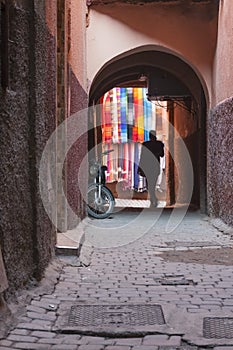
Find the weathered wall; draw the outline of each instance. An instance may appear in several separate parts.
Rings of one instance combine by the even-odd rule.
[[[233,49],[232,43],[230,38],[233,37],[233,2],[228,0],[229,1],[220,1],[219,11],[217,43],[214,63],[213,76],[213,89],[212,93],[213,97],[212,107],[229,97],[233,96],[233,86],[232,81],[233,73],[232,69]]]
[[[69,87],[69,116],[78,115],[78,130],[81,130],[82,137],[77,140],[68,153],[67,162],[67,194],[69,204],[73,211],[74,212],[68,211],[68,228],[72,228],[86,215],[85,204],[83,197],[86,192],[87,180],[87,165],[85,165],[80,168],[82,162],[87,153],[87,112],[86,110],[88,105],[87,84],[86,59],[86,7],[84,1],[71,0],[69,5],[68,28],[68,53]]]
[[[50,220],[45,212],[40,196],[38,183],[39,181],[39,174],[38,169],[40,164],[41,156],[47,141],[56,126],[56,68],[55,64],[56,60],[56,39],[53,33],[55,32],[55,18],[56,0],[50,1],[50,7],[48,7],[47,1],[34,0],[34,29],[34,37],[31,35],[31,49],[34,42],[34,66],[31,73],[30,78],[34,77],[32,84],[32,88],[34,88],[34,95],[31,103],[30,118],[34,115],[34,126],[32,125],[31,133],[35,135],[34,151],[35,153],[35,182],[35,200],[36,210],[34,214],[36,223],[35,230],[34,249],[38,252],[37,271],[36,271],[39,278],[44,270],[54,253],[54,249],[56,240],[55,231]],[[46,22],[49,16],[53,19],[54,26],[52,33]]]
[[[178,197],[180,203],[188,203],[189,199],[187,194],[189,193],[190,189],[193,191],[192,196],[191,203],[199,208],[199,185],[200,181],[199,177],[200,175],[199,170],[199,147],[200,143],[198,129],[198,116],[193,110],[191,114],[192,106],[190,108],[184,104],[176,105],[175,102],[174,111],[174,127],[177,133],[174,138],[174,160],[176,169],[175,174],[175,184],[176,194]],[[192,165],[192,170],[187,165],[188,160],[187,159],[186,152],[189,154]],[[190,169],[193,173],[193,183],[191,182]],[[183,140],[180,143],[180,137]]]
[[[90,6],[89,19],[89,26],[87,30],[87,43],[88,79],[91,82],[99,70],[108,62],[117,56],[125,53],[130,50],[143,46],[149,46],[160,51],[164,51],[171,52],[184,59],[194,70],[199,76],[204,85],[210,92],[212,81],[212,65],[215,51],[217,27],[217,14],[215,5],[197,3],[192,6],[188,3],[182,2],[182,4],[173,4],[159,3],[139,5],[123,4],[113,4],[94,6]]]
[[[233,226],[233,201],[232,197],[233,191],[233,159],[232,155],[233,143],[233,131],[232,127],[233,119],[233,99],[232,97],[217,105],[211,112],[209,118],[209,125],[208,164],[208,191],[209,213],[215,217],[219,217],[226,223]]]
[[[233,225],[233,207],[232,203],[233,183],[233,160],[232,156],[233,142],[233,87],[232,83],[233,77],[232,63],[233,57],[233,49],[230,38],[232,38],[233,32],[233,1],[220,1],[217,47],[216,51],[213,74],[213,104],[208,119],[208,205],[210,214],[214,216],[219,217],[227,223]]]
[[[18,0],[16,4],[10,1],[9,37],[9,69],[8,73],[9,83],[7,88],[1,87],[0,121],[1,125],[0,146],[1,159],[0,176],[1,213],[0,230],[0,242],[9,285],[8,294],[26,285],[31,278],[35,277],[39,278],[54,252],[55,233],[41,203],[38,187],[38,171],[40,158],[46,141],[55,126],[55,93],[54,78],[55,57],[52,53],[55,48],[55,40],[45,23],[46,10],[42,1],[23,1]]]
[[[9,84],[7,90],[1,88],[1,120],[0,137],[1,141],[0,146],[1,159],[0,176],[1,206],[1,219],[0,234],[2,250],[4,260],[8,279],[11,286],[17,287],[27,281],[28,276],[33,274],[34,265],[33,262],[33,240],[31,234],[33,230],[33,218],[32,214],[33,210],[30,195],[31,187],[29,151],[30,127],[28,110],[29,96],[29,54],[28,50],[29,44],[29,23],[26,10],[22,7],[17,9],[11,7],[9,25],[10,23],[8,50],[11,57],[11,65],[7,72],[7,67],[3,67],[8,77]],[[1,60],[3,51],[1,49]],[[1,84],[3,77],[1,74]]]

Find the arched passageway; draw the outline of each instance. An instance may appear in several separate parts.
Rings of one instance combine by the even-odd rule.
[[[166,101],[166,105],[168,122],[169,127],[167,131],[167,147],[168,151],[166,165],[166,203],[169,207],[177,202],[177,198],[178,188],[181,193],[179,197],[179,201],[185,203],[187,186],[190,186],[186,164],[176,133],[177,132],[187,149],[191,159],[194,177],[193,190],[191,204],[198,208],[204,213],[206,209],[206,107],[206,98],[202,82],[192,67],[183,60],[173,54],[155,50],[145,47],[141,47],[140,50],[129,52],[115,58],[103,66],[95,77],[92,83],[89,94],[89,105],[91,106],[99,104],[103,95],[107,92],[115,87],[146,87],[148,100],[154,103],[161,101]],[[102,137],[101,122],[96,123],[100,126],[95,129],[95,124],[90,117],[89,150],[98,144],[102,144]],[[140,79],[140,75],[146,76],[147,80]],[[101,117],[97,112],[97,119]]]

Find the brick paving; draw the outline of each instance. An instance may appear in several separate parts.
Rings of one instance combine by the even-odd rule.
[[[31,296],[24,299],[24,308],[17,313],[17,322],[6,337],[0,340],[0,350],[14,349],[79,350],[200,350],[208,349],[221,350],[233,350],[233,339],[207,339],[203,337],[202,325],[204,317],[233,317],[233,270],[231,265],[223,265],[216,257],[216,262],[209,262],[207,258],[205,263],[191,262],[173,262],[163,258],[163,253],[169,251],[180,252],[198,250],[203,252],[207,249],[222,249],[232,246],[231,235],[222,233],[210,224],[208,218],[197,213],[188,213],[180,225],[170,233],[164,231],[168,216],[164,214],[147,228],[147,232],[140,236],[135,233],[140,228],[137,223],[135,227],[132,221],[129,231],[130,239],[120,243],[110,235],[107,248],[96,244],[98,240],[94,236],[99,234],[99,230],[107,231],[115,225],[120,236],[120,222],[123,226],[138,213],[116,213],[112,219],[98,221],[88,219],[86,229],[86,247],[84,244],[83,255],[88,247],[90,265],[84,266],[77,257],[57,257],[52,272],[52,278],[46,276],[41,286],[36,288],[28,294]],[[137,327],[132,327],[132,333],[114,333],[114,324],[112,334],[101,334],[98,327],[88,328],[87,335],[83,330],[78,334],[71,333],[67,334],[61,333],[59,320],[66,322],[62,309],[69,311],[71,306],[76,304],[87,305],[101,304],[108,305],[128,305],[133,304],[148,305],[152,304],[161,305],[166,322],[164,326],[154,326],[143,334],[137,333]],[[151,216],[156,215],[150,210],[145,217],[141,217],[141,224]],[[106,232],[103,232],[103,236],[99,236],[99,242],[103,243]]]

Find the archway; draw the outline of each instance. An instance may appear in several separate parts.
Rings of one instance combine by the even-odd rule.
[[[147,77],[148,98],[151,100],[163,100],[167,101],[169,112],[169,122],[177,129],[185,143],[189,152],[192,162],[194,174],[194,187],[191,203],[200,209],[202,213],[206,211],[206,97],[201,80],[193,68],[182,59],[171,53],[149,49],[145,47],[141,48],[124,54],[115,58],[103,66],[95,77],[92,83],[89,94],[89,105],[92,106],[99,103],[101,96],[111,89],[117,86],[145,86],[145,82],[141,83],[139,78],[142,74]],[[169,171],[167,173],[168,189],[167,204],[171,205],[175,202],[176,192],[176,188],[179,181],[176,177],[176,168],[173,161],[170,156],[168,164]],[[182,169],[182,158],[179,151],[179,147],[175,144],[174,135],[169,135],[169,148],[175,147],[176,161]],[[100,138],[97,140],[94,136],[94,130],[89,135],[89,148],[90,150],[101,137],[101,132],[97,133]]]

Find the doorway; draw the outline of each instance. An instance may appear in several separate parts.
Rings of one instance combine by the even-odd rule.
[[[132,170],[130,175],[127,163],[122,168],[122,160],[129,151],[138,157],[140,153],[140,144],[147,139],[148,128],[139,123],[145,123],[146,113],[146,105],[156,110],[155,117],[156,122],[153,127],[166,146],[165,165],[162,170],[163,190],[157,193],[159,199],[165,202],[165,206],[169,207],[179,204],[187,204],[186,192],[190,190],[190,180],[182,148],[185,147],[191,160],[193,176],[192,193],[190,199],[190,206],[200,209],[204,213],[206,209],[206,188],[205,131],[206,105],[204,93],[200,80],[190,66],[175,56],[162,52],[151,51],[132,54],[131,56],[117,59],[102,69],[93,82],[90,92],[90,105],[99,106],[96,110],[97,125],[93,125],[93,119],[91,117],[89,129],[94,129],[89,134],[89,150],[98,144],[99,149],[106,147],[114,147],[117,154],[122,156],[106,160],[111,169],[108,175],[108,185],[114,193],[116,198],[128,199],[128,197],[135,199],[143,199],[148,195],[140,178],[132,180]],[[140,89],[140,101],[137,105],[139,109],[138,132],[138,139],[130,140],[129,135],[130,124],[130,110],[126,110],[126,106],[120,106],[121,113],[120,118],[125,117],[125,123],[121,121],[119,137],[119,114],[118,119],[114,121],[114,100],[117,94],[122,94],[122,101],[129,101],[130,92],[134,91],[137,96]],[[160,114],[167,122],[165,129],[161,128]],[[129,162],[134,163],[134,172],[137,161],[130,158]],[[116,102],[116,117],[119,109]],[[103,111],[108,120],[103,120]],[[110,162],[115,163],[118,158],[117,164],[113,166]],[[141,76],[147,77],[143,82]],[[184,80],[184,70],[186,75]]]
[[[157,139],[166,144],[168,139],[167,130],[167,102],[160,101],[152,102],[147,99],[147,87],[132,87],[125,83],[124,86],[115,87],[104,94],[100,100],[101,138],[102,152],[113,150],[113,152],[103,156],[103,161],[107,166],[108,170],[106,172],[107,185],[113,193],[116,199],[116,206],[139,207],[150,207],[150,202],[148,196],[146,181],[144,177],[138,175],[137,171],[142,147],[142,143],[149,140],[149,132],[156,129]],[[158,205],[164,207],[166,204],[166,183],[165,174],[166,154],[160,161],[161,170],[158,179],[155,190],[159,201]]]

